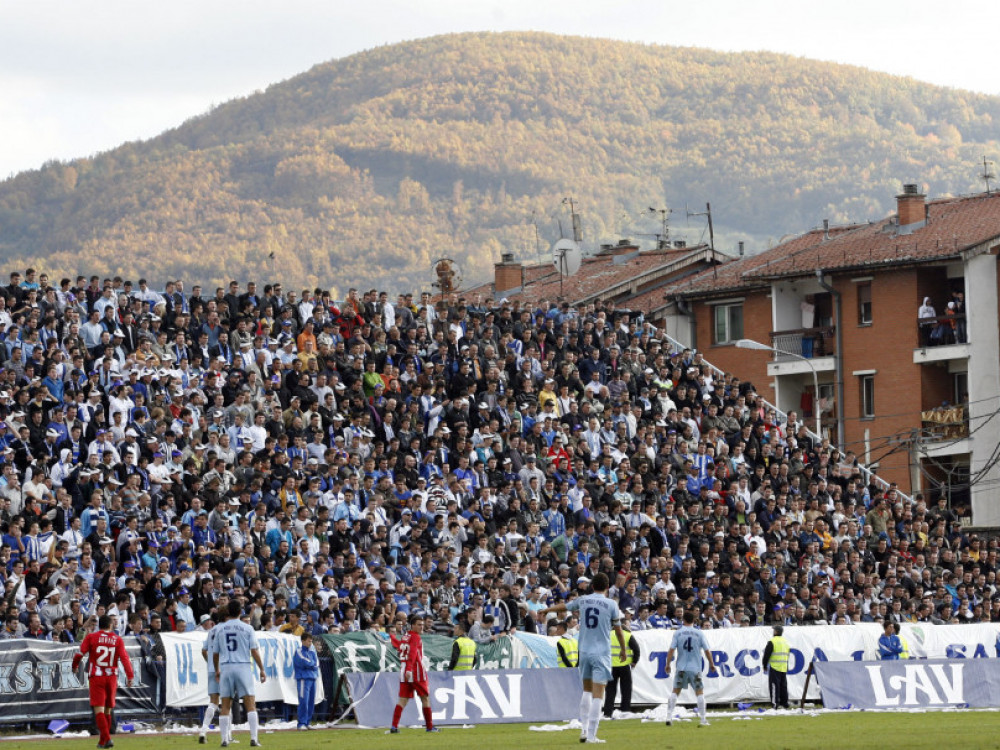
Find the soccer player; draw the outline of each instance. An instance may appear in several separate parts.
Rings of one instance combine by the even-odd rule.
[[[703,632],[693,626],[694,620],[694,612],[689,610],[683,614],[683,626],[675,632],[666,660],[665,676],[669,678],[671,661],[677,653],[677,671],[674,681],[674,688],[668,699],[668,717],[666,721],[667,727],[672,725],[677,698],[683,688],[689,685],[695,690],[698,714],[700,718],[699,726],[708,726],[702,674],[702,652],[708,662],[710,675],[717,674],[712,655]]]
[[[580,670],[583,683],[583,691],[580,708],[581,733],[580,743],[601,744],[605,742],[596,736],[601,714],[606,684],[612,679],[612,667],[611,650],[608,646],[613,628],[617,639],[620,659],[624,661],[626,657],[625,639],[621,626],[621,614],[617,603],[606,595],[610,584],[608,576],[600,572],[593,577],[590,585],[594,593],[540,610],[538,614],[543,617],[550,612],[560,613],[570,611],[579,613],[580,625],[578,644]]]
[[[214,646],[216,630],[214,625],[208,632],[202,653],[208,665],[208,675],[207,686],[210,702],[206,707],[201,728],[199,734],[199,744],[207,744],[206,735],[219,708],[220,694],[219,684],[214,664]]]
[[[425,622],[421,614],[412,614],[409,618],[409,632],[403,635],[390,634],[392,645],[399,650],[401,665],[401,677],[398,700],[394,711],[390,732],[394,734],[399,732],[398,725],[404,709],[411,698],[415,695],[419,696],[422,704],[422,710],[427,732],[439,731],[433,724],[429,693],[428,675],[424,659],[421,634]],[[401,622],[396,624],[401,634]]]
[[[251,736],[250,747],[261,747],[258,737],[258,716],[255,703],[255,688],[250,660],[259,668],[260,683],[266,682],[266,675],[260,655],[255,632],[249,625],[241,621],[242,605],[235,599],[229,602],[225,621],[214,628],[215,638],[212,648],[212,656],[221,698],[220,723],[221,747],[228,747],[231,741],[231,710],[233,700],[242,698],[248,721]]]
[[[128,686],[132,687],[134,683],[134,671],[123,640],[114,630],[114,617],[105,614],[99,618],[97,631],[89,633],[84,639],[72,662],[72,669],[76,670],[85,656],[89,656],[88,665],[90,702],[95,712],[95,719],[99,732],[98,748],[112,748],[114,745],[110,738],[111,724],[111,711],[114,707],[118,682],[118,665],[123,666],[128,680]]]

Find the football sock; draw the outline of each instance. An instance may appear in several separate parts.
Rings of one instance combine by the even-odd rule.
[[[706,717],[706,700],[704,694],[696,695],[697,705],[697,710],[700,717],[703,721]]]
[[[603,701],[596,699],[592,701],[590,708],[590,722],[588,726],[588,739],[592,739],[596,738],[599,723],[602,715],[603,705]]]
[[[673,720],[674,716],[677,699],[677,694],[671,692],[669,696],[668,703],[668,720]]]
[[[221,742],[229,743],[231,734],[231,715],[221,715],[219,719],[219,725],[221,738]]]
[[[432,710],[430,706],[423,706],[423,715],[425,723],[427,729],[432,729],[433,727]]]
[[[403,710],[403,707],[397,704],[394,710],[392,722],[392,727],[397,728],[399,724]]]
[[[580,708],[580,720],[582,733],[586,734],[589,725],[590,709],[592,699],[592,695],[587,692],[583,692],[581,697]]]
[[[211,725],[217,711],[216,705],[210,702],[205,710],[201,732],[206,733]]]
[[[108,714],[102,712],[96,714],[95,718],[99,733],[99,740],[100,744],[106,744],[110,739],[110,731],[108,718],[109,718]]]
[[[247,712],[247,717],[249,726],[251,741],[257,741],[258,737],[258,714],[256,710]]]

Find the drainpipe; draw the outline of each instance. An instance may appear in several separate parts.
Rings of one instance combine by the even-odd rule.
[[[690,347],[693,349],[697,348],[697,340],[696,317],[690,305],[682,295],[677,295],[674,299],[680,314],[690,319],[689,325]]]
[[[842,294],[827,283],[822,269],[816,269],[816,275],[819,285],[832,295],[834,302],[835,342],[836,347],[835,362],[835,382],[837,409],[837,448],[845,446],[844,423],[843,415],[844,410],[843,344],[842,323]],[[819,393],[815,394],[817,409],[818,407]]]

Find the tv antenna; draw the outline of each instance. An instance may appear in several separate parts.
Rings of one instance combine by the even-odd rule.
[[[573,241],[577,243],[582,242],[582,228],[581,217],[575,210],[575,203],[573,197],[565,197],[562,202],[563,205],[568,205],[570,209],[573,235]],[[561,222],[560,224],[560,231],[561,229]]]
[[[709,233],[709,246],[711,254],[711,261],[713,265],[713,269],[716,267],[715,261],[714,234],[711,208],[710,203],[706,202],[706,211],[702,212],[692,212],[689,210],[686,211],[687,218],[704,216],[707,217],[707,226]],[[713,270],[713,275],[717,277],[717,271]]]
[[[563,279],[573,275],[578,271],[582,262],[582,256],[580,245],[574,240],[564,238],[556,242],[552,248],[553,262],[560,275],[560,297],[563,293]]]
[[[990,196],[991,192],[990,181],[996,179],[996,176],[993,170],[994,162],[986,159],[985,154],[983,157],[983,171],[980,176],[986,185],[986,194]]]

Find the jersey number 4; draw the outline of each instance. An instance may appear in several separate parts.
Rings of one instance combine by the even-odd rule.
[[[690,652],[694,651],[693,640],[691,637],[686,638],[683,646],[683,650]]]

